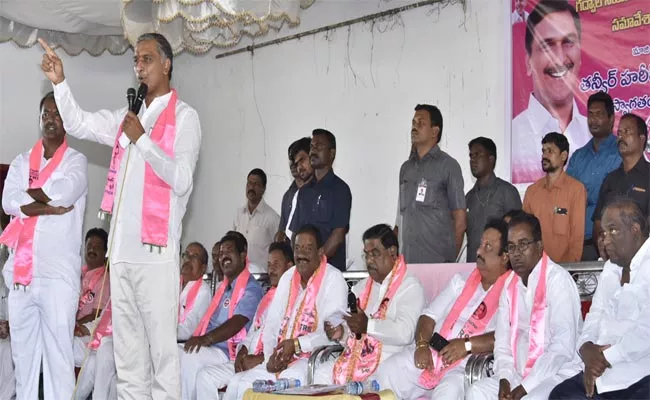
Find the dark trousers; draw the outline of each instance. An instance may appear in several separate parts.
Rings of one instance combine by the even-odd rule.
[[[645,400],[650,399],[650,376],[647,376],[625,389],[621,390],[598,394],[595,389],[593,400]],[[586,396],[583,378],[583,372],[578,373],[580,374],[566,380],[554,388],[549,397],[549,400],[577,400],[590,399]]]

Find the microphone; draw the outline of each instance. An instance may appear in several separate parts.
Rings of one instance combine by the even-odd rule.
[[[143,102],[146,96],[148,91],[148,87],[146,84],[142,83],[138,88],[137,95],[132,107],[131,106],[130,111],[132,111],[137,115],[139,112]]]
[[[132,110],[136,96],[136,92],[134,88],[131,88],[127,89],[127,96],[128,110]]]
[[[357,300],[356,296],[355,295],[351,290],[348,295],[348,306],[350,310],[351,313],[358,313]],[[357,340],[361,339],[362,334],[356,333],[356,338]]]

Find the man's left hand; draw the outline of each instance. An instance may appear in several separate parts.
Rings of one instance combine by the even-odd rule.
[[[525,396],[527,395],[527,393],[525,389],[524,389],[522,385],[518,385],[511,393],[511,398],[514,400],[519,400]]]
[[[145,131],[141,124],[139,119],[135,113],[130,110],[126,115],[123,121],[122,126],[123,131],[132,143],[136,143],[139,138],[143,135]]]
[[[451,365],[455,362],[463,359],[467,355],[467,351],[465,348],[465,340],[463,339],[457,338],[450,341],[449,344],[442,349],[439,354],[446,365]]]
[[[353,313],[349,316],[344,316],[345,321],[347,322],[348,326],[353,333],[358,334],[362,334],[367,333],[368,318],[364,311],[359,309],[357,313]]]
[[[242,367],[242,371],[247,371],[263,363],[264,359],[264,355],[252,355],[250,354],[243,357],[241,367]]]
[[[295,348],[294,339],[287,339],[278,344],[275,350],[277,353],[277,357],[284,363],[290,362],[295,354]]]
[[[210,345],[210,344],[206,336],[194,336],[187,340],[184,346],[184,351],[187,353],[194,353],[194,352],[198,353],[201,347],[206,347]]]

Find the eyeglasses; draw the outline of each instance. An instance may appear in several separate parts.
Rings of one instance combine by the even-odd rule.
[[[607,236],[615,237],[619,235],[621,231],[617,228],[612,227],[610,228],[605,228],[600,232],[599,237],[600,238],[604,240]]]
[[[362,259],[366,262],[371,259],[373,259],[373,260],[378,258],[382,255],[380,251],[376,249],[370,252],[366,252],[362,253]]]
[[[192,261],[201,259],[199,254],[193,254],[183,253],[182,256],[182,260],[185,261]]]
[[[509,253],[522,252],[522,253],[526,251],[530,245],[536,242],[535,240],[523,240],[517,243],[518,244],[509,243],[506,248],[508,252]]]

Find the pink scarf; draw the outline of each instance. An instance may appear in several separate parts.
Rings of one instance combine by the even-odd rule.
[[[220,303],[225,292],[230,283],[229,279],[226,276],[217,290],[212,300],[206,313],[195,330],[192,336],[203,336],[206,332],[211,318]],[[237,305],[243,296],[250,276],[248,259],[246,259],[246,265],[236,279],[236,283],[228,307],[228,315],[229,319],[233,317]],[[246,336],[247,332],[244,327],[236,334],[227,340],[227,345],[229,352],[230,359],[233,360],[236,358],[236,347]]]
[[[262,325],[262,320],[264,315],[275,295],[277,287],[271,287],[263,297],[260,302],[257,310],[256,315],[253,326],[255,330],[261,329]],[[259,336],[258,342],[254,349],[255,355],[259,355],[263,354],[263,336],[261,333]]]
[[[159,178],[148,163],[145,163],[145,170],[143,195],[141,240],[143,244],[159,247],[166,247],[168,242],[170,205],[171,190],[169,185]],[[174,157],[174,144],[176,133],[176,111],[177,95],[176,90],[172,89],[171,97],[166,107],[157,119],[151,134],[151,140],[155,143],[170,157]],[[115,141],[99,215],[101,219],[112,213],[114,205],[118,175],[121,161],[125,151],[119,144],[122,131],[121,125]]]
[[[545,320],[545,312],[547,301],[546,294],[548,255],[544,252],[542,258],[541,269],[534,297],[530,320],[529,341],[529,348],[528,357],[524,368],[523,377],[526,378],[536,361],[544,352]],[[518,317],[519,303],[517,283],[522,279],[516,274],[511,281],[508,287],[508,291],[510,298],[510,326],[511,334],[510,343],[513,355],[514,364],[516,369],[517,357],[518,326],[519,322]]]
[[[498,309],[499,299],[507,279],[514,272],[509,272],[501,275],[488,291],[483,301],[468,320],[460,332],[461,336],[466,338],[484,334],[486,328]],[[470,275],[460,295],[442,324],[439,334],[444,338],[448,338],[460,315],[474,295],[480,284],[482,277],[477,267]],[[418,381],[421,386],[429,390],[433,389],[444,376],[447,371],[457,366],[463,359],[457,361],[451,365],[445,367],[441,357],[436,351],[432,349],[431,353],[434,360],[434,366],[433,370],[426,369],[421,373]]]
[[[88,271],[87,265],[82,266],[82,274],[85,278],[91,275],[86,282],[85,286],[82,278],[82,291],[79,299],[79,303],[78,310],[81,311],[84,306],[93,302],[96,290],[95,288],[101,279],[105,276],[106,270],[105,266],[100,267],[94,270]],[[97,303],[98,304],[97,308],[101,308],[103,302],[101,297]]]
[[[193,282],[189,290],[185,303],[185,307],[182,311],[179,306],[179,324],[184,322],[187,316],[191,311],[193,307],[203,282],[201,277]],[[183,286],[183,280],[181,276],[181,289]]]
[[[379,340],[367,334],[363,334],[361,338],[357,340],[355,334],[348,337],[345,349],[336,362],[333,369],[334,381],[338,384],[344,384],[350,381],[358,381],[362,382],[375,372],[379,364],[382,351],[382,342]],[[377,311],[370,317],[374,319],[385,320],[388,307],[396,292],[401,285],[406,274],[406,265],[403,256],[399,256],[393,268],[387,291],[385,296],[382,300]],[[365,312],[367,308],[373,285],[373,280],[369,277],[359,301],[359,308]]]
[[[31,283],[33,275],[33,243],[35,230],[39,216],[33,216],[22,219],[15,216],[0,236],[0,243],[6,245],[10,248],[15,249],[13,279],[15,285],[20,285],[27,286]],[[65,139],[55,152],[53,156],[44,168],[40,171],[41,159],[44,152],[42,139],[38,140],[32,149],[29,158],[29,188],[34,189],[41,188],[49,178],[55,169],[59,166],[68,147]]]
[[[103,337],[112,336],[112,307],[110,299],[107,305],[103,312],[99,322],[94,332],[92,340],[88,344],[88,348],[92,350],[97,350],[100,344]]]
[[[320,265],[310,278],[307,284],[305,296],[301,302],[295,315],[291,331],[289,332],[288,325],[300,290],[301,282],[301,277],[296,268],[293,273],[288,301],[284,317],[282,322],[278,339],[278,343],[287,339],[296,338],[306,335],[315,331],[318,324],[318,311],[316,308],[316,300],[321,288],[323,280],[327,270],[327,258],[322,256]],[[303,352],[299,358],[308,358],[311,353]],[[294,356],[293,363],[299,359]]]

